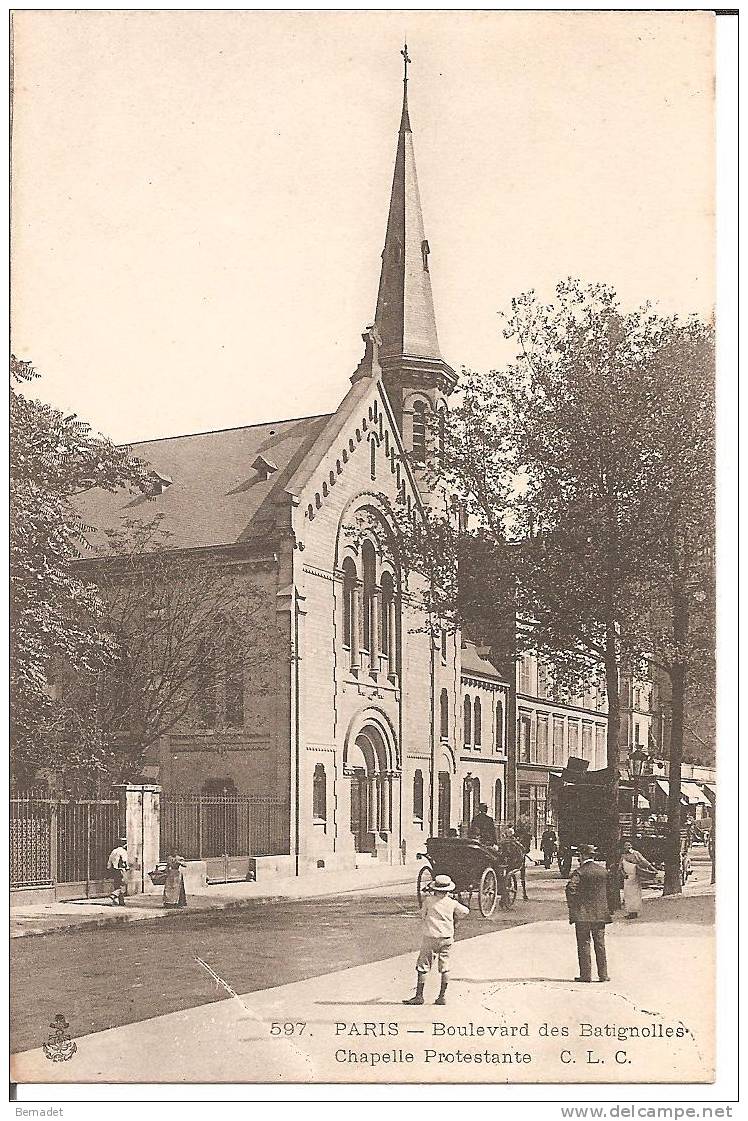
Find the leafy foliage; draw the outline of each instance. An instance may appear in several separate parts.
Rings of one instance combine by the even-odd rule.
[[[86,529],[71,503],[71,497],[95,485],[111,491],[122,486],[141,486],[143,467],[124,449],[92,433],[90,427],[74,415],[67,416],[48,405],[25,396],[20,389],[39,377],[30,362],[11,357],[10,510],[11,708],[12,718],[11,757],[18,780],[50,762],[50,748],[46,732],[50,714],[52,678],[58,665],[89,672],[111,660],[115,652],[110,636],[99,628],[103,607],[94,585],[75,573],[71,563],[88,549]],[[88,749],[79,741],[75,754],[83,760]]]

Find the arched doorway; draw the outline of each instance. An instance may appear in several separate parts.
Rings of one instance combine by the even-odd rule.
[[[392,771],[390,766],[388,749],[381,731],[373,724],[366,723],[356,736],[348,751],[345,770],[350,779],[350,826],[356,853],[374,852],[378,844],[389,842],[392,831]]]
[[[449,835],[451,819],[451,777],[449,771],[439,771],[438,776],[437,807],[437,825],[438,835],[442,837]]]

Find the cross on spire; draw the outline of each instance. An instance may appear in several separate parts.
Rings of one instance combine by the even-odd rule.
[[[404,62],[404,82],[407,83],[408,77],[408,65],[412,63],[408,53],[407,41],[405,41],[403,49],[400,52]]]

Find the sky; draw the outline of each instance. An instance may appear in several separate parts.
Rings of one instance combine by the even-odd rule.
[[[44,374],[33,392],[121,443],[331,411],[336,407],[363,352],[362,334],[374,313],[402,97],[402,40],[406,32],[411,57],[409,103],[441,347],[450,365],[489,371],[508,357],[499,313],[517,293],[532,287],[550,299],[555,283],[569,275],[612,283],[626,307],[650,300],[664,313],[714,314],[713,16],[698,12],[352,12],[28,11],[15,14],[12,199],[12,348]]]

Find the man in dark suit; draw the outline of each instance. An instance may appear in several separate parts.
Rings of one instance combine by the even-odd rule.
[[[478,840],[482,844],[488,846],[494,846],[497,842],[496,829],[494,820],[488,813],[488,805],[482,802],[478,807],[478,813],[475,815],[470,823],[468,833],[469,838]]]
[[[566,888],[566,894],[569,911],[569,922],[575,926],[579,969],[579,976],[574,979],[580,982],[592,982],[590,938],[593,942],[599,982],[609,981],[605,942],[605,925],[612,921],[608,903],[607,891],[608,871],[593,860],[594,849],[589,846],[582,846],[579,851],[580,863],[570,878]]]

